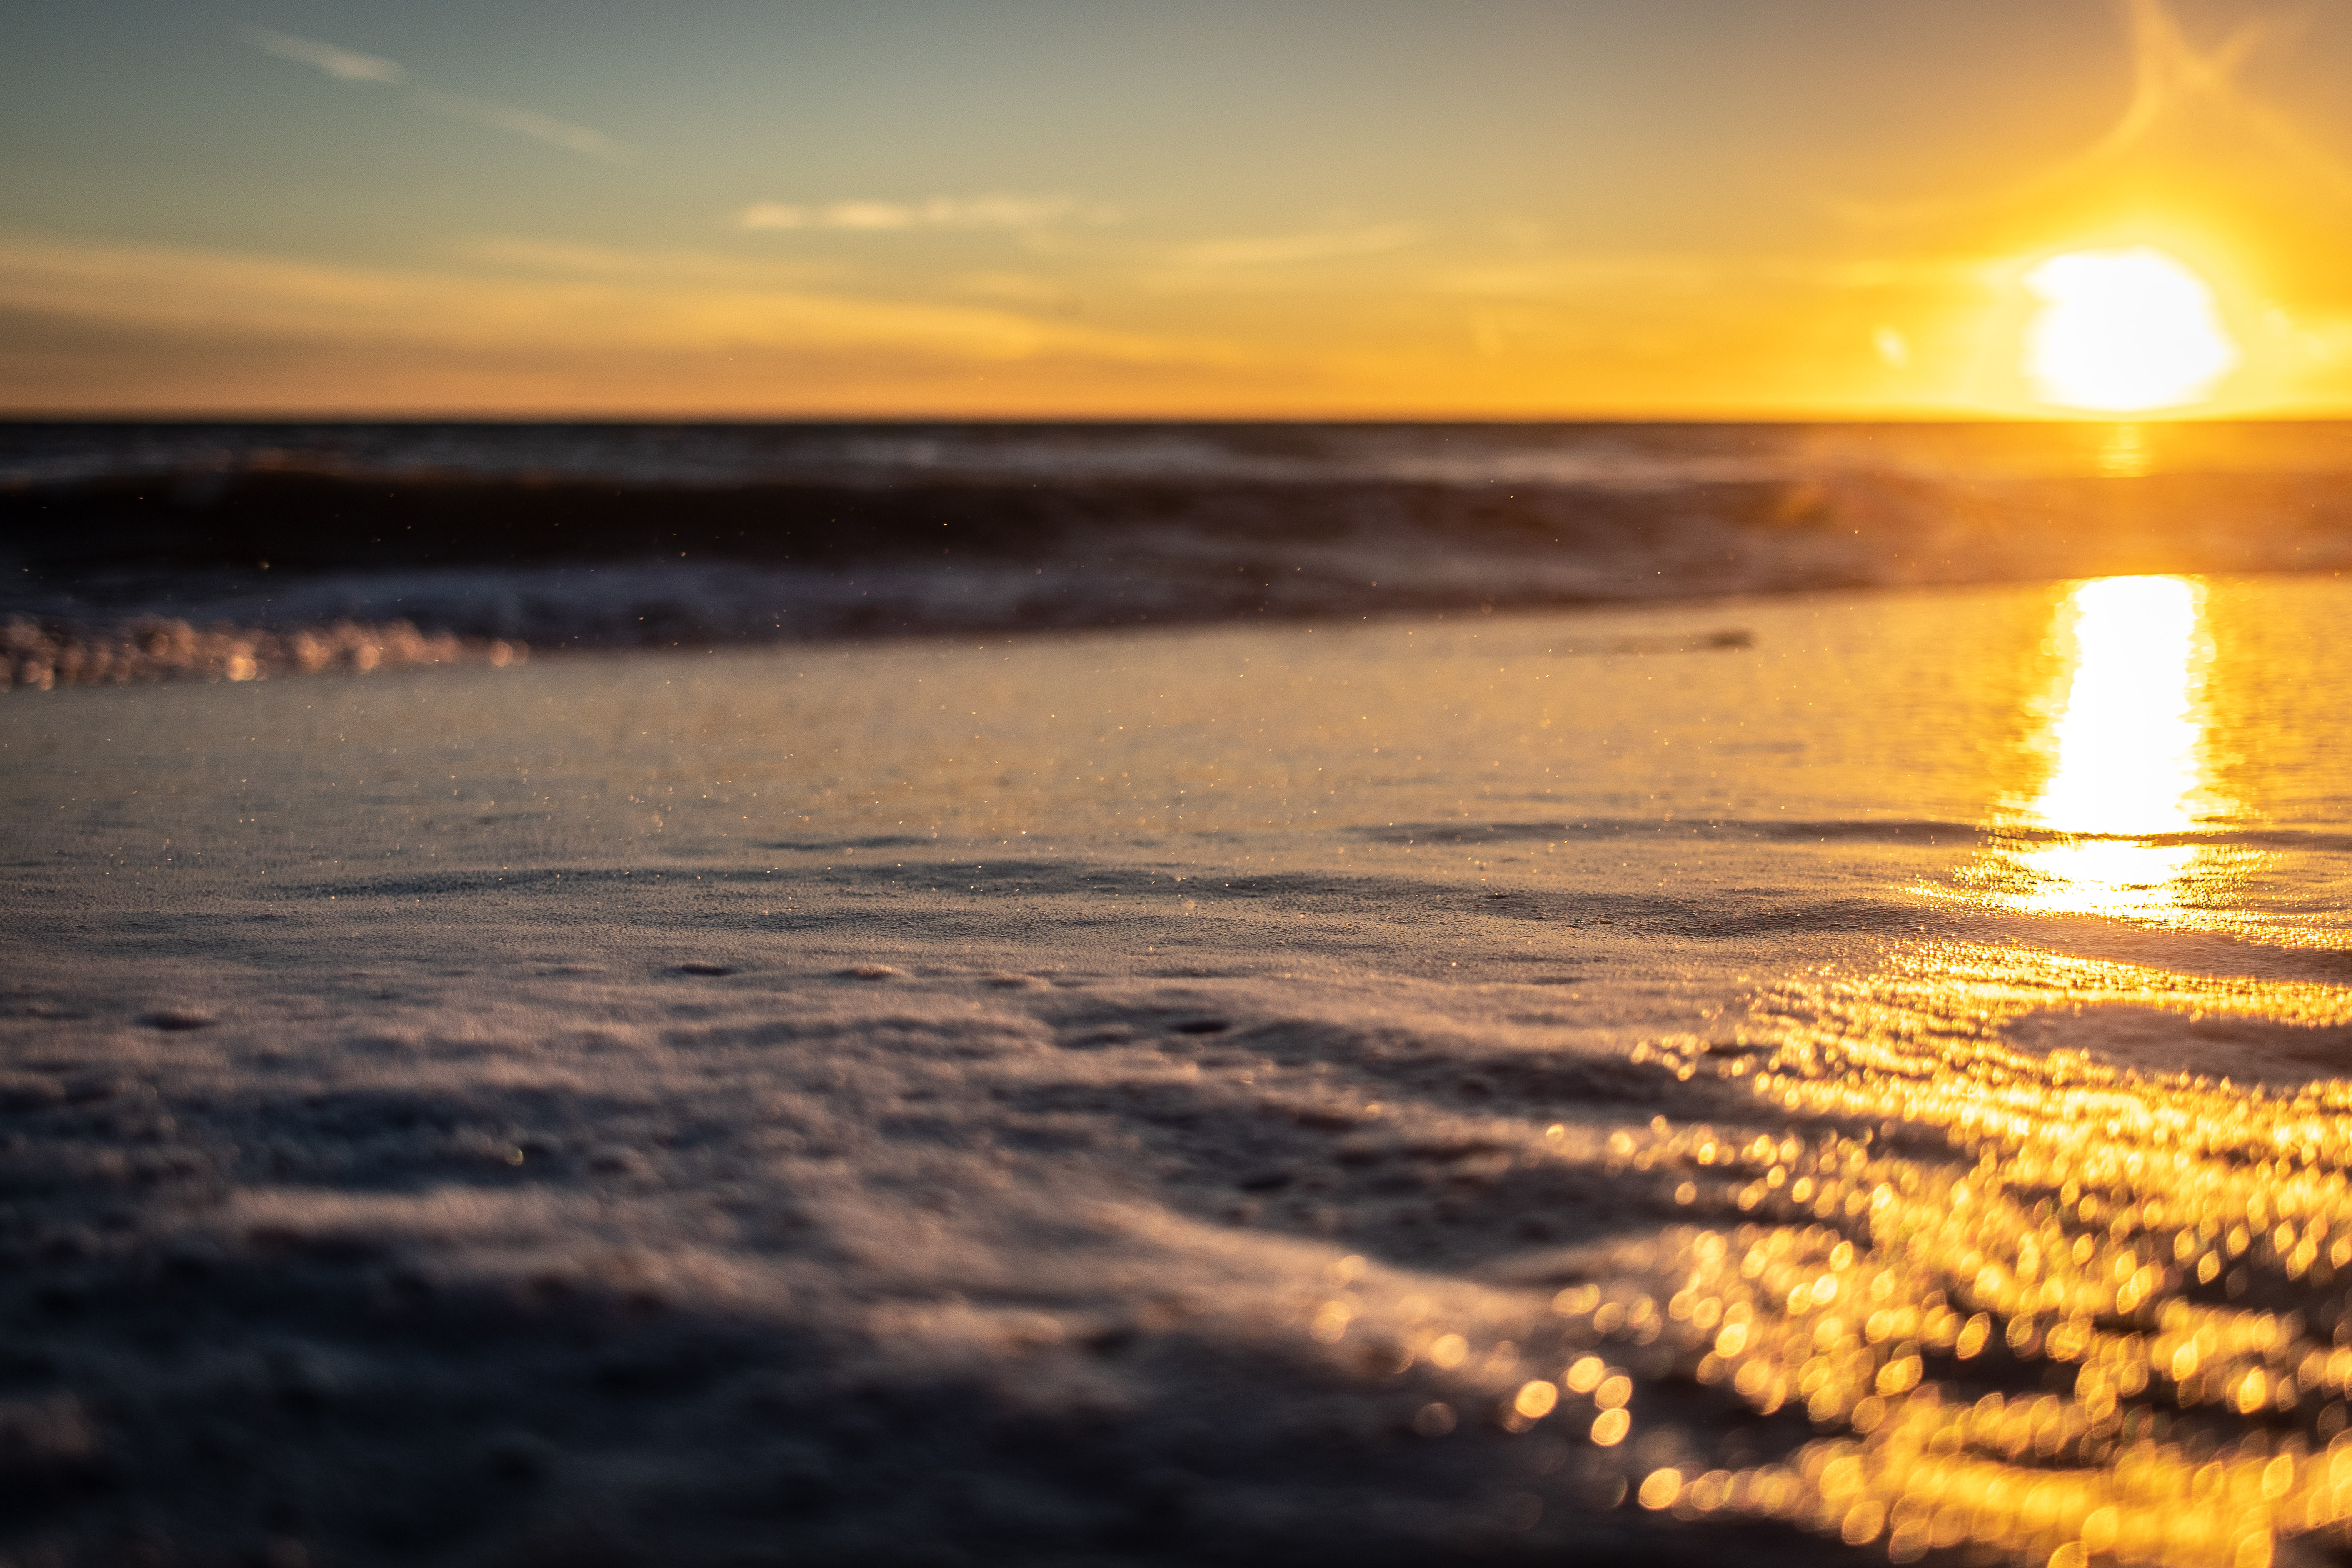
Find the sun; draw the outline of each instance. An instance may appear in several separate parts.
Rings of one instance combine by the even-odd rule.
[[[2212,290],[2193,270],[2152,247],[2063,253],[2040,263],[2023,280],[2042,305],[2026,331],[2023,368],[2044,403],[2086,410],[2126,414],[2199,402],[2215,382],[2239,363],[2240,353],[2218,314]]]

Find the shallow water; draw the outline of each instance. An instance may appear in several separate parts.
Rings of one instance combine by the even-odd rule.
[[[730,964],[769,950],[1086,976],[1315,983],[1435,1018],[1455,994],[1469,1037],[1486,1015],[1619,1061],[1639,1082],[1566,1110],[1495,1101],[1480,1159],[1591,1173],[1602,1196],[1562,1207],[1570,1249],[1503,1249],[1456,1278],[1510,1281],[1526,1309],[1449,1308],[1435,1242],[1342,1184],[1315,1224],[1353,1250],[1283,1331],[1453,1382],[1442,1425],[1485,1401],[1498,1429],[1568,1438],[1554,1515],[1772,1516],[1905,1561],[1970,1545],[2021,1561],[2209,1563],[2259,1568],[2352,1517],[2345,1274],[2352,1251],[2352,963],[2343,950],[2352,855],[2350,585],[2304,578],[2154,578],[1328,626],[546,659],[511,669],[46,694],[0,704],[5,859],[41,934],[117,965],[236,959],[299,991],[303,976],[564,940],[617,963],[630,889],[654,885]],[[517,916],[512,898],[568,877],[603,902]],[[1544,1218],[1496,1175],[1473,1189],[1495,1223]],[[1326,1079],[1332,1093],[1391,1095],[1388,1126],[1454,1110]]]

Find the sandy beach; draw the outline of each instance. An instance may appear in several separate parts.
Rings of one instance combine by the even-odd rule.
[[[525,665],[15,695],[0,705],[8,872],[1,1479],[16,1503],[0,1551],[28,1563],[1044,1563],[1860,1560],[1958,1547],[2025,1555],[2128,1487],[2253,1466],[2216,1562],[2258,1531],[2290,1556],[2330,1503],[2342,1142],[2315,1108],[2345,1062],[2343,662],[2322,652],[2345,590],[2315,579],[2137,580],[2194,607],[2200,821],[2036,825],[2073,682],[2096,668],[2096,599],[2063,584],[1322,626],[545,658]],[[2063,1479],[2063,1500],[1985,1500],[1995,1473]]]

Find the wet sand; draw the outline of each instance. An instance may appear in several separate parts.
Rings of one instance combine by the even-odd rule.
[[[2125,590],[2115,615],[2067,585],[1824,596],[1683,609],[620,657],[229,685],[15,693],[0,708],[10,907],[0,1110],[0,1485],[16,1502],[0,1550],[24,1562],[980,1563],[1961,1560],[2284,1563],[2338,1540],[2349,1198],[2352,964],[2344,958],[2346,590],[2328,578],[2242,579]],[[2068,727],[2112,668],[2139,671],[2117,724]]]

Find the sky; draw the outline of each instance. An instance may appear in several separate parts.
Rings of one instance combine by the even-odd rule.
[[[743,417],[1895,417],[2053,413],[2021,364],[2037,266],[2073,251],[2153,246],[2205,280],[2238,358],[2189,414],[2346,414],[2352,398],[2352,6],[2194,0],[1462,0],[1443,6],[1376,0],[961,0],[335,3],[100,0],[75,7],[0,3],[0,411],[22,414]]]

